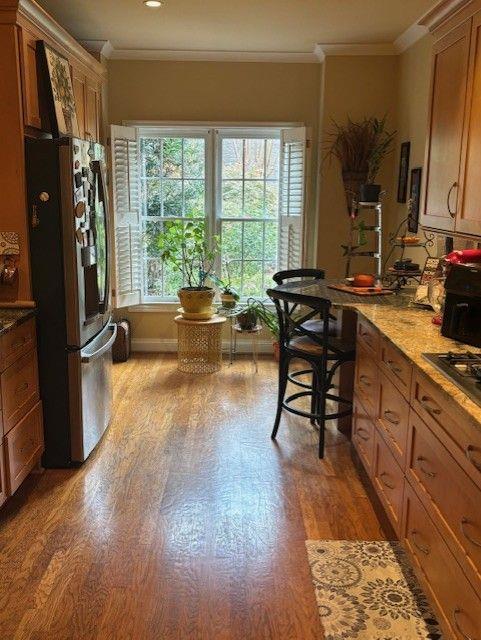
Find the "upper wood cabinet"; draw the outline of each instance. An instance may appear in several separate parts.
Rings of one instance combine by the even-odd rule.
[[[37,36],[23,28],[20,33],[20,41],[22,80],[24,119],[24,124],[37,129],[41,129],[42,127],[38,86],[37,61],[36,54]]]
[[[79,134],[80,138],[84,139],[86,126],[85,123],[86,79],[85,75],[83,74],[74,66],[72,69],[72,83],[75,101],[77,118],[79,129]]]
[[[85,138],[99,141],[100,137],[100,116],[101,118],[100,97],[101,89],[100,84],[87,78],[85,88]]]
[[[427,226],[446,231],[454,231],[456,214],[459,204],[459,187],[468,73],[471,24],[465,23],[440,40],[434,47],[431,92],[431,103],[426,163],[427,170],[425,203],[421,223]]]
[[[433,229],[467,235],[481,236],[481,17],[481,1],[472,4],[478,11],[468,18],[463,14],[464,22],[450,30],[434,45],[430,116],[426,157],[426,174],[424,206],[421,220],[422,224]]]
[[[460,196],[462,204],[458,212],[456,223],[456,231],[463,233],[481,235],[481,99],[481,11],[473,17],[471,36],[470,61],[468,80],[465,135],[463,153],[462,179],[460,187]]]

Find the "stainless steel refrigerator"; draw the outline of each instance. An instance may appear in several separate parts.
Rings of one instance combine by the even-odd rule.
[[[108,199],[105,176],[104,149],[100,145],[77,139],[27,140],[26,147],[27,185],[30,222],[30,245],[33,292],[38,309],[37,322],[40,384],[44,414],[45,444],[44,465],[48,467],[68,467],[82,464],[97,445],[109,423],[112,399],[111,370],[112,363],[111,352],[116,333],[116,325],[111,321],[110,308]]]

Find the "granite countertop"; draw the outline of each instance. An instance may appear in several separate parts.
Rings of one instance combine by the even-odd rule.
[[[412,362],[415,366],[423,372],[449,400],[455,403],[477,428],[481,429],[481,407],[471,400],[467,395],[431,364],[423,358],[422,353],[441,353],[449,351],[458,352],[469,350],[478,351],[480,350],[441,336],[440,327],[432,324],[433,311],[412,306],[396,307],[371,304],[370,305],[359,303],[350,306],[369,321]]]
[[[32,308],[0,308],[0,337],[17,326],[21,324],[36,314],[36,309]]]

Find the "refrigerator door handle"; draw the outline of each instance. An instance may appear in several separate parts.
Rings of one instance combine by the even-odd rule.
[[[92,353],[87,350],[81,350],[81,363],[89,363],[94,360],[100,357],[110,349],[115,341],[117,334],[117,324],[114,323],[107,326],[108,330],[112,332],[111,337],[98,349]]]

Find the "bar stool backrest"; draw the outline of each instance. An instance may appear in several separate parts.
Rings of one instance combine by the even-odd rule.
[[[276,273],[272,276],[277,285],[283,285],[287,280],[296,279],[308,278],[317,279],[325,279],[325,271],[321,269],[302,268],[300,269],[286,270],[280,271]]]
[[[279,325],[279,341],[281,350],[289,348],[294,338],[307,337],[322,348],[324,353],[327,353],[329,346],[329,324],[331,304],[329,300],[321,298],[314,300],[310,297],[295,293],[279,291],[275,289],[268,289],[267,294],[274,302],[277,313]],[[322,333],[315,333],[306,328],[305,323],[315,317],[321,320],[323,328]]]

